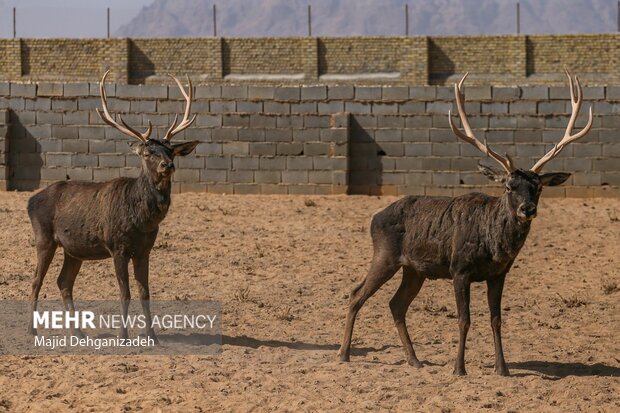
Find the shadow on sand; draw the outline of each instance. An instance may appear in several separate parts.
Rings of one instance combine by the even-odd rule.
[[[224,335],[222,340],[222,344],[227,345],[246,347],[253,348],[255,349],[263,346],[276,348],[281,347],[297,350],[309,350],[336,351],[338,350],[340,346],[336,344],[321,344],[309,343],[298,341],[262,340],[246,336],[233,337]],[[390,345],[385,345],[379,348],[367,347],[351,347],[351,355],[364,355],[375,352],[380,352],[396,346]]]
[[[620,377],[620,368],[599,363],[592,364],[574,363],[548,362],[542,361],[525,361],[527,362],[508,363],[509,369],[524,370],[534,371],[551,377],[552,378],[559,379],[571,376],[587,377],[596,376]],[[514,376],[524,375],[523,374],[515,373]]]

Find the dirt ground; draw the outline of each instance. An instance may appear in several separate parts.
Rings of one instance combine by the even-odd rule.
[[[351,363],[340,363],[336,355],[343,326],[349,291],[366,272],[372,252],[367,223],[372,213],[394,201],[394,197],[240,196],[177,194],[151,256],[151,293],[153,299],[219,299],[223,306],[223,352],[210,356],[126,356],[0,357],[0,410],[17,411],[347,411],[559,411],[620,411],[620,199],[543,199],[529,238],[506,281],[503,304],[504,349],[512,377],[500,377],[493,374],[493,345],[484,284],[472,285],[472,322],[466,353],[467,378],[452,376],[458,333],[453,294],[449,281],[427,281],[410,308],[407,319],[416,352],[426,366],[419,370],[408,366],[387,303],[400,282],[400,273],[370,299],[357,318]],[[36,261],[26,210],[27,193],[0,194],[0,299],[27,299]],[[114,299],[119,295],[111,261],[85,262],[75,286],[75,299]],[[60,298],[55,281],[63,258],[58,252],[42,290],[42,297]]]

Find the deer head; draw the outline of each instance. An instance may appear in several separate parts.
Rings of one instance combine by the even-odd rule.
[[[178,115],[176,115],[173,123],[167,131],[163,139],[151,138],[152,126],[149,120],[147,130],[142,133],[126,124],[119,114],[120,125],[110,114],[107,105],[107,98],[104,85],[109,69],[103,76],[100,86],[100,92],[102,103],[102,111],[96,110],[103,121],[124,134],[138,140],[138,142],[129,143],[130,149],[142,158],[142,170],[155,182],[160,182],[164,180],[169,180],[175,169],[174,160],[175,156],[184,156],[190,154],[195,148],[199,142],[193,141],[176,144],[171,143],[173,136],[186,129],[194,122],[196,114],[190,120],[190,115],[193,91],[191,80],[187,76],[188,86],[187,93],[178,79],[170,75],[180,89],[186,101],[185,111],[181,122],[177,126]]]
[[[482,143],[476,138],[468,121],[464,108],[464,94],[461,87],[468,74],[465,74],[459,83],[454,85],[456,102],[460,119],[465,132],[460,131],[455,125],[449,111],[449,124],[454,134],[459,138],[473,145],[502,166],[504,170],[503,173],[487,166],[479,165],[481,172],[492,180],[505,183],[505,190],[504,194],[511,213],[522,222],[530,222],[536,215],[538,202],[543,186],[554,186],[562,184],[570,177],[571,173],[552,173],[540,174],[544,165],[555,157],[569,144],[585,136],[592,127],[593,118],[591,106],[589,112],[589,118],[585,127],[576,134],[572,134],[583,100],[582,88],[577,77],[572,77],[566,69],[569,80],[572,111],[564,137],[529,170],[516,168],[511,158],[506,153],[503,157],[491,149],[486,141]]]

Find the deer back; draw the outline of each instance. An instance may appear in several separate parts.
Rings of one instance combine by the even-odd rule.
[[[458,197],[408,196],[394,203],[375,215],[372,221],[371,229],[374,245],[400,255],[400,264],[412,267],[428,278],[451,278],[453,273],[466,271],[474,273],[481,279],[493,277],[504,271],[512,262],[522,247],[529,231],[529,223],[519,223],[506,208],[504,197],[498,198],[479,193],[471,193]]]

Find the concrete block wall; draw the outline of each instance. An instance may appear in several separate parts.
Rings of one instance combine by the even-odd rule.
[[[468,144],[459,142],[448,128],[447,111],[453,108],[453,88],[440,86],[398,86],[308,85],[304,86],[230,85],[213,84],[195,87],[193,110],[198,116],[195,124],[174,139],[201,141],[194,154],[177,160],[174,190],[226,193],[389,194],[434,194],[455,195],[492,186],[477,170],[477,163],[485,157]],[[139,159],[127,149],[128,138],[102,123],[94,109],[100,106],[98,85],[94,83],[40,83],[36,84],[0,83],[0,109],[9,114],[8,138],[4,142],[8,189],[32,190],[63,179],[101,181],[121,176],[136,176],[139,172]],[[567,124],[570,107],[567,87],[506,87],[472,86],[466,88],[466,108],[478,138],[487,140],[497,151],[510,153],[519,167],[528,168],[560,139]],[[587,107],[592,104],[595,115],[593,129],[586,138],[569,146],[545,169],[575,173],[564,186],[546,189],[547,196],[620,196],[620,139],[616,131],[620,125],[620,86],[584,87],[585,105],[577,126],[584,125]],[[183,111],[183,103],[177,88],[160,85],[111,84],[106,85],[111,112],[120,113],[131,126],[143,127],[151,120],[158,136],[162,136],[176,114]]]
[[[8,142],[9,144],[8,133],[8,121],[9,119],[7,110],[0,110],[0,190],[5,192],[8,188],[8,159],[9,149]]]
[[[193,113],[199,115],[191,128],[176,136],[176,140],[197,140],[201,142],[192,155],[177,160],[178,169],[174,177],[175,191],[201,191],[233,193],[347,193],[348,115],[324,110],[318,111],[318,100],[327,98],[327,87],[309,87],[217,86],[196,86]],[[128,150],[128,138],[101,122],[94,109],[101,106],[98,85],[94,83],[49,84],[1,84],[8,92],[0,96],[0,108],[7,109],[11,119],[10,138],[11,150],[8,155],[9,189],[32,190],[58,180],[104,181],[122,176],[138,176],[140,164],[138,157]],[[136,127],[145,127],[150,119],[157,135],[162,137],[176,114],[182,113],[184,105],[177,88],[158,85],[135,85],[107,84],[109,110],[123,115],[123,120]]]
[[[458,195],[473,190],[497,185],[491,183],[476,170],[478,162],[496,166],[471,145],[457,140],[449,128],[447,110],[455,112],[453,87],[392,87],[386,86],[377,88],[355,88],[355,96],[371,93],[373,99],[362,102],[345,102],[345,108],[352,116],[349,175],[350,193]],[[465,88],[467,114],[479,140],[486,139],[496,152],[509,153],[519,168],[528,169],[560,140],[568,123],[571,108],[567,87],[506,87],[474,86]],[[574,173],[564,186],[545,189],[546,195],[561,196],[618,196],[620,183],[620,139],[615,125],[619,125],[620,98],[615,87],[588,87],[583,89],[586,101],[577,122],[577,128],[583,127],[586,123],[588,106],[592,105],[594,113],[594,126],[588,136],[566,148],[559,157],[547,164],[544,171],[565,171]]]

